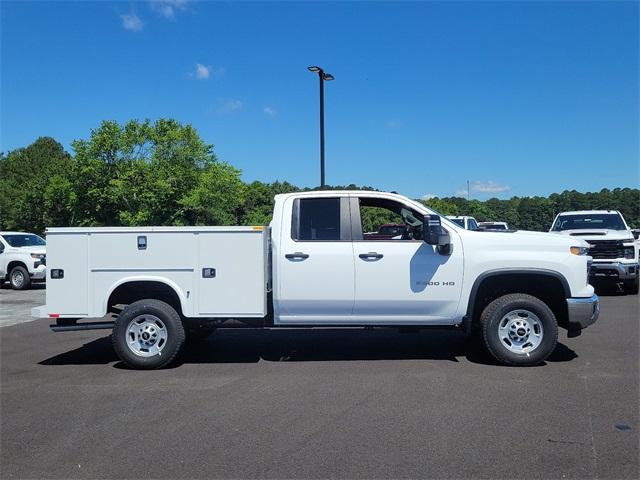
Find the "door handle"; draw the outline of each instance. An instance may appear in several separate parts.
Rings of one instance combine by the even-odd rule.
[[[373,259],[377,260],[383,258],[383,254],[380,254],[376,252],[370,252],[366,253],[363,253],[359,254],[359,258],[367,260],[368,259]]]
[[[309,258],[309,255],[301,252],[297,252],[293,253],[285,254],[285,258],[290,259],[301,259],[303,260]]]

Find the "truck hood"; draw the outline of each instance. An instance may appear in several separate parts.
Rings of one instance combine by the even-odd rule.
[[[519,230],[515,231],[477,231],[476,233],[482,238],[500,243],[506,242],[519,244],[524,246],[534,244],[540,246],[544,245],[553,246],[582,246],[587,247],[589,246],[583,237],[572,237],[545,232]]]
[[[29,246],[25,247],[9,247],[6,251],[11,251],[17,253],[32,254],[46,254],[46,246]]]
[[[566,236],[570,236],[574,238],[579,238],[587,241],[592,240],[620,240],[632,242],[634,241],[633,237],[630,231],[626,230],[595,229],[594,229],[577,229],[573,230],[566,230],[555,232],[550,232],[553,234]]]

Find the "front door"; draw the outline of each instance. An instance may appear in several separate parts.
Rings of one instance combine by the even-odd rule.
[[[422,227],[423,215],[408,206],[393,200],[377,197],[353,197],[351,213],[354,224],[355,297],[353,320],[365,323],[399,323],[403,324],[453,321],[461,294],[463,267],[461,241],[453,230],[449,231],[453,244],[453,254],[441,255],[436,247],[426,244],[422,238]]]
[[[277,257],[273,261],[278,263],[278,289],[275,324],[326,324],[347,323],[351,317],[354,301],[354,265],[352,244],[350,240],[350,215],[348,198],[332,197],[289,199],[284,206],[284,212],[291,212],[291,229],[282,228],[279,248],[274,253]]]

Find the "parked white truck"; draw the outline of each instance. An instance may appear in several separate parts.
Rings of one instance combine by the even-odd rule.
[[[187,335],[214,328],[242,325],[265,328],[328,326],[426,328],[455,328],[477,335],[490,354],[505,365],[530,365],[542,363],[556,347],[559,324],[574,336],[598,319],[599,301],[587,279],[587,243],[579,239],[536,232],[482,232],[463,229],[420,203],[390,192],[328,191],[276,195],[272,222],[269,227],[48,228],[49,272],[46,305],[33,309],[33,316],[57,319],[51,328],[56,331],[102,328],[112,329],[112,343],[118,355],[128,365],[139,368],[159,368],[171,362],[181,350]],[[401,237],[368,239],[363,234],[363,221],[375,217],[370,211],[384,212],[380,217],[407,225]],[[85,323],[82,319],[102,317],[111,312],[115,318]]]
[[[0,232],[0,285],[8,280],[12,289],[17,290],[28,289],[33,282],[46,281],[46,241],[35,234],[23,232]]]
[[[631,230],[620,212],[613,210],[592,210],[588,211],[569,211],[558,214],[555,219],[550,232],[580,238],[588,242],[590,246],[589,253],[593,260],[590,269],[590,278],[601,278],[609,281],[622,283],[626,293],[637,294],[639,290],[639,276],[638,245]]]

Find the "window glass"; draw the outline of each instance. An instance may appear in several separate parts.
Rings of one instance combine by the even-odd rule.
[[[360,212],[362,228],[362,237],[364,241],[405,240],[422,240],[422,231],[423,215],[411,209],[400,203],[385,199],[365,198],[360,198]]]
[[[468,229],[471,230],[477,230],[478,226],[476,221],[473,219],[469,219],[468,224]]]
[[[4,239],[10,246],[15,247],[45,246],[46,244],[45,240],[38,236],[34,234],[6,234],[2,236]]]
[[[462,218],[453,218],[449,220],[461,227],[464,228],[464,219]]]
[[[625,226],[621,217],[617,214],[585,214],[581,215],[562,215],[557,218],[553,228],[554,231],[570,230],[577,229],[600,229],[625,230]]]
[[[297,240],[306,241],[322,240],[327,241],[340,241],[340,198],[314,198],[312,199],[299,199],[299,231]]]

